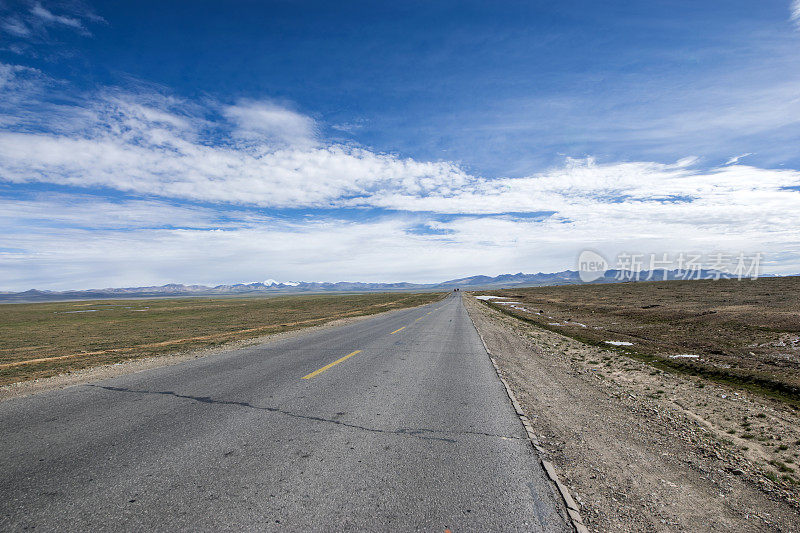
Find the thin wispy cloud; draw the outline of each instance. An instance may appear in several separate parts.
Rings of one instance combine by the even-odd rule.
[[[31,34],[31,30],[26,26],[24,22],[17,17],[11,16],[0,22],[0,28],[13,36],[20,37],[26,37]]]
[[[92,36],[88,24],[106,24],[105,20],[83,4],[78,2],[60,4],[56,7],[40,2],[13,2],[9,5],[0,5],[0,15],[4,19],[0,24],[0,29],[10,36],[24,41],[28,40],[47,41],[49,30],[66,30],[76,32],[85,36]]]
[[[87,33],[87,31],[82,22],[77,18],[61,15],[57,15],[45,8],[39,3],[37,3],[31,8],[30,13],[39,19],[45,24],[50,25],[64,25]]]
[[[742,154],[729,158],[725,163],[725,165],[729,165],[736,164],[742,159],[751,155],[755,155],[754,154],[749,152],[747,153]]]
[[[790,6],[790,20],[800,29],[800,0],[793,0]]]

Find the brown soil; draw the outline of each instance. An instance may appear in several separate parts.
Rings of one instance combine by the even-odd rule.
[[[794,481],[800,446],[800,421],[796,410],[784,402],[680,373],[666,372],[640,360],[550,331],[500,312],[466,295],[469,312],[535,429],[542,446],[573,493],[590,531],[800,531],[800,491]]]
[[[603,344],[606,340],[632,343],[621,349],[642,356],[661,360],[663,365],[772,393],[795,400],[800,407],[800,276],[750,280],[717,280],[649,282],[511,289],[491,292],[520,303],[502,306],[506,312],[519,315],[545,328],[594,344]],[[690,354],[697,357],[673,357]]]

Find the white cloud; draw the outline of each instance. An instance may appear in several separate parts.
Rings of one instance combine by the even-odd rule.
[[[231,221],[221,217],[212,209],[193,206],[178,206],[162,201],[129,199],[116,201],[93,195],[57,194],[43,194],[31,198],[15,199],[0,197],[0,226],[5,228],[6,235],[24,233],[33,228],[71,228],[89,230],[139,230],[169,227],[177,228],[186,227],[198,230],[215,229],[231,227]],[[247,218],[239,217],[237,227]]]
[[[362,119],[355,122],[350,122],[338,124],[334,124],[330,126],[333,130],[351,134],[363,128],[366,121]]]
[[[61,15],[56,15],[49,10],[43,7],[40,3],[36,3],[30,10],[31,14],[37,17],[47,24],[58,24],[67,26],[82,31],[86,31],[81,21],[77,18]]]
[[[0,129],[6,128],[10,126],[24,124],[31,114],[27,110],[32,109],[33,116],[40,114],[45,107],[39,103],[39,98],[50,82],[40,70],[24,66],[0,63]]]
[[[736,164],[743,158],[747,157],[754,154],[750,152],[742,154],[730,158],[726,161],[725,165],[729,165]]]
[[[74,108],[72,115],[62,108],[59,115],[27,119],[49,130],[45,134],[8,130],[0,132],[0,179],[14,183],[43,182],[82,187],[110,187],[122,191],[196,200],[279,207],[323,207],[339,205],[343,198],[368,197],[378,190],[397,189],[418,194],[434,191],[441,195],[468,181],[467,174],[451,163],[426,163],[348,146],[312,142],[313,120],[272,104],[250,103],[224,108],[224,117],[233,122],[220,121],[213,123],[190,113],[191,106],[177,100],[110,93],[98,95],[89,108]],[[220,137],[232,127],[235,138]],[[249,136],[247,142],[240,142],[241,135]]]
[[[266,153],[225,147],[211,147],[193,143],[172,135],[169,130],[156,128],[141,132],[123,132],[132,142],[117,136],[87,138],[21,133],[0,133],[0,175],[4,180],[17,183],[43,182],[82,187],[111,187],[122,191],[196,200],[276,207],[327,207],[341,205],[346,197],[370,197],[374,190],[396,188],[417,193],[439,186],[444,190],[467,177],[455,167],[445,163],[422,163],[340,146],[330,146],[313,150],[283,149]]]
[[[225,224],[214,210],[178,207],[151,201],[114,202],[90,197],[60,195],[19,202],[0,203],[0,223],[17,231],[0,236],[0,279],[4,279],[2,289],[51,288],[55,289],[158,284],[173,282],[213,284],[260,280],[266,278],[329,281],[433,281],[480,273],[494,275],[514,271],[555,271],[570,268],[580,247],[597,247],[610,257],[621,251],[662,252],[697,250],[751,250],[794,254],[786,262],[771,264],[772,271],[796,272],[799,249],[792,226],[764,232],[768,220],[751,225],[748,219],[732,226],[727,216],[699,227],[691,217],[685,220],[655,210],[645,214],[620,208],[608,213],[585,213],[571,222],[555,217],[532,220],[512,216],[462,217],[436,222],[425,215],[395,214],[364,221],[345,220],[339,217],[314,217],[289,221],[245,210],[225,213]],[[423,235],[409,231],[423,221],[447,233]],[[171,222],[181,227],[160,227]]]
[[[316,125],[313,119],[267,101],[242,100],[235,105],[224,107],[223,114],[236,125],[235,134],[243,138],[263,142],[278,143],[291,146],[311,146],[315,143]]]
[[[7,32],[16,37],[26,37],[30,35],[31,31],[24,22],[17,17],[11,17],[7,18],[0,23],[0,26]]]
[[[0,1],[0,28],[13,38],[23,41],[32,41],[41,44],[49,41],[49,29],[66,29],[77,32],[85,36],[92,36],[87,26],[91,24],[106,23],[105,19],[97,15],[80,2],[71,2],[67,4],[60,4],[58,11],[68,10],[68,13],[57,13],[52,8],[46,7],[40,2],[32,3],[28,10],[15,9],[15,6],[8,6]],[[23,51],[20,47],[13,45],[8,48],[21,53]]]
[[[26,74],[41,74],[38,70],[28,67],[17,65],[12,65],[0,63],[0,93],[7,97],[14,95],[18,95],[21,93],[29,93],[33,87],[22,87],[25,82]]]
[[[57,195],[0,200],[0,224],[13,230],[0,237],[0,289],[23,289],[32,286],[61,288],[160,283],[170,281],[212,283],[265,279],[399,281],[430,281],[478,273],[497,274],[510,271],[559,270],[570,267],[579,248],[589,246],[612,256],[623,249],[648,252],[728,249],[766,252],[776,272],[800,272],[800,252],[795,234],[800,222],[800,172],[734,164],[702,169],[694,156],[670,164],[642,161],[599,163],[592,159],[568,159],[565,165],[525,177],[491,179],[471,174],[450,161],[426,162],[325,141],[317,136],[314,119],[268,102],[240,102],[233,106],[211,105],[206,109],[170,96],[103,91],[77,106],[52,108],[36,100],[37,73],[0,65],[0,96],[32,103],[21,120],[36,127],[18,127],[14,121],[0,121],[0,180],[10,184],[41,183],[81,188],[95,195]],[[279,219],[262,208],[358,208],[371,216],[367,221],[327,215]],[[100,197],[97,188],[111,188],[131,196],[119,201]],[[423,225],[435,231],[417,232]]]
[[[442,256],[441,249],[428,239],[406,233],[408,222],[399,217],[359,223],[335,219],[315,219],[292,222],[269,218],[258,221],[240,221],[238,227],[207,229],[185,228],[177,229],[147,228],[134,231],[117,229],[91,230],[67,227],[57,223],[47,226],[23,225],[24,231],[0,238],[0,276],[4,288],[19,289],[34,286],[52,288],[134,285],[174,281],[212,284],[264,279],[265,274],[281,279],[324,280],[328,281],[406,279],[412,270],[418,269],[417,278],[438,276],[443,270],[485,265],[469,259],[474,252],[467,243],[454,245],[446,256]]]
[[[800,29],[800,0],[793,0],[790,6],[790,20],[796,24]]]
[[[456,193],[447,195],[430,194],[423,197],[398,191],[380,191],[370,198],[371,205],[394,209],[446,213],[481,214],[555,212],[557,217],[567,220],[583,218],[600,220],[639,217],[644,221],[650,221],[656,216],[686,220],[701,226],[725,215],[733,225],[739,225],[743,216],[753,217],[752,224],[764,219],[763,212],[766,202],[780,209],[785,221],[800,225],[794,211],[799,194],[784,188],[800,185],[800,172],[789,170],[771,170],[741,165],[704,170],[688,168],[681,164],[669,165],[646,162],[599,164],[589,160],[569,160],[565,167],[529,177],[486,180],[473,178]]]

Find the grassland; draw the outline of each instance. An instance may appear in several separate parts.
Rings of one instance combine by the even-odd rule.
[[[502,290],[485,293],[509,298],[504,305],[496,300],[488,305],[549,330],[645,360],[663,368],[687,372],[761,391],[798,402],[800,398],[800,276],[751,280],[721,280],[679,281],[548,287]],[[613,346],[605,341],[623,342],[631,345]]]
[[[131,359],[211,346],[324,323],[335,319],[367,315],[398,308],[418,306],[441,298],[441,294],[429,293],[416,294],[380,293],[376,294],[291,296],[263,298],[217,298],[116,300],[0,305],[0,385],[50,376],[87,367],[113,363]]]

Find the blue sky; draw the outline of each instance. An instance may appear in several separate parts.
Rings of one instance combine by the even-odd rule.
[[[0,239],[0,290],[136,285],[171,282],[216,283],[269,279],[298,280],[432,281],[480,273],[551,271],[573,268],[578,251],[589,246],[611,257],[620,252],[741,251],[765,253],[767,271],[800,273],[800,172],[800,3],[791,1],[647,2],[346,2],[0,2],[0,218],[7,229]]]

